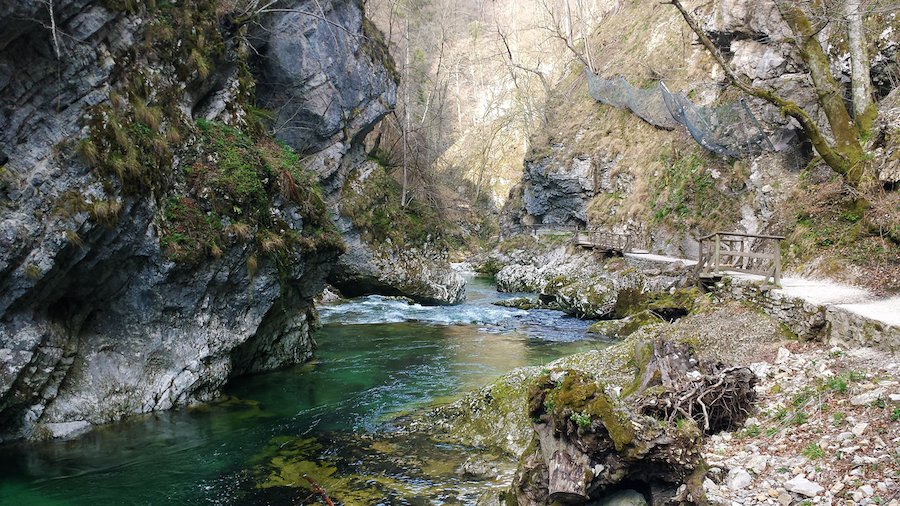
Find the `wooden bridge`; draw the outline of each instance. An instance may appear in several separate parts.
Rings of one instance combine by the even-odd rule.
[[[573,244],[578,247],[594,251],[602,254],[605,256],[621,256],[632,249],[632,236],[624,233],[616,233],[598,229],[586,229],[576,228],[573,235]]]
[[[696,274],[699,283],[720,280],[725,272],[743,273],[763,276],[767,286],[780,286],[782,273],[780,244],[784,237],[780,236],[752,234],[720,231],[698,239],[699,245],[699,257],[696,267]],[[522,225],[506,230],[509,235],[526,232],[536,237],[540,235],[572,234],[572,244],[577,247],[597,252],[605,256],[622,256],[626,253],[642,254],[647,252],[633,249],[635,245],[635,237],[629,234],[612,232],[598,228],[556,224],[537,224],[535,225]]]
[[[598,228],[560,224],[536,224],[534,225],[520,225],[507,230],[507,235],[513,235],[527,233],[535,237],[560,234],[572,234],[572,244],[580,248],[597,252],[606,256],[621,256],[632,249],[634,245],[634,236],[626,233],[617,233]]]
[[[751,274],[763,276],[766,284],[772,286],[780,286],[782,270],[781,259],[781,243],[783,236],[760,235],[735,232],[716,232],[699,239],[700,253],[696,271],[700,282],[720,279],[725,271]]]

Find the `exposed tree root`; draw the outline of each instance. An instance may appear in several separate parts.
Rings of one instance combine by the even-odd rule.
[[[558,502],[568,504],[587,503],[623,487],[636,488],[655,504],[706,504],[701,485],[706,467],[699,452],[703,434],[736,428],[747,418],[753,401],[755,377],[749,369],[699,361],[689,344],[666,341],[639,344],[634,356],[637,371],[633,383],[617,400],[592,378],[573,370],[551,372],[540,379],[529,397],[529,411],[534,421],[535,441],[522,459],[513,488],[519,506]]]

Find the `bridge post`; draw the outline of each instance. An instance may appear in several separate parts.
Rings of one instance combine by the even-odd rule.
[[[715,240],[714,265],[714,274],[718,275],[720,270],[720,257],[721,237],[719,233],[716,233]]]
[[[774,264],[774,283],[777,287],[781,285],[781,272],[782,268],[781,261],[781,247],[780,249],[781,240],[775,240]]]

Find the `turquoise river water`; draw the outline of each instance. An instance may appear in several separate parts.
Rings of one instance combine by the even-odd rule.
[[[72,441],[0,447],[0,504],[9,505],[311,504],[302,475],[314,476],[340,504],[472,504],[476,497],[449,464],[465,456],[466,449],[431,443],[416,437],[391,436],[391,420],[405,413],[453,398],[484,385],[517,366],[544,364],[563,355],[604,346],[604,340],[585,336],[588,323],[549,310],[523,311],[494,306],[489,303],[510,295],[496,293],[489,279],[470,279],[467,303],[451,307],[423,307],[375,295],[320,309],[324,327],[314,335],[319,345],[314,362],[294,368],[235,380],[221,402],[139,417],[94,431]]]

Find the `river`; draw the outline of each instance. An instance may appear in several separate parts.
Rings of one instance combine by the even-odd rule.
[[[391,434],[391,420],[411,411],[456,398],[462,393],[482,386],[515,367],[546,363],[561,356],[603,346],[604,340],[585,335],[588,323],[551,310],[524,311],[493,306],[490,302],[513,295],[497,293],[490,279],[472,278],[466,303],[451,307],[425,307],[375,295],[320,309],[323,326],[314,336],[319,346],[313,362],[294,368],[235,380],[220,402],[143,416],[98,429],[72,441],[9,445],[0,449],[0,505],[44,505],[297,504],[306,496],[291,486],[307,473],[345,504],[466,504],[474,502],[478,487],[470,487],[448,466],[468,450],[409,438],[379,438],[379,434]]]

